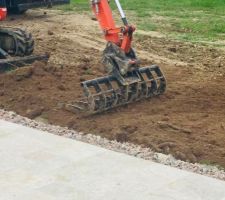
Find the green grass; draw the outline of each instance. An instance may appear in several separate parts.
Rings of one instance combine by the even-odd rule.
[[[86,0],[71,0],[71,1],[70,5],[66,5],[60,6],[58,8],[63,10],[64,11],[76,11],[80,12],[82,11],[86,11],[90,10],[90,5],[88,0],[84,1]]]
[[[195,42],[202,41],[216,41],[225,40],[225,0],[121,0],[122,7],[127,11],[127,15],[130,22],[137,25],[138,28],[147,31],[157,31],[159,32],[177,39]],[[89,11],[90,9],[89,0],[71,0],[71,5],[63,7],[63,10],[68,11]],[[114,1],[111,0],[112,8],[115,9]]]
[[[207,160],[201,160],[200,163],[201,164],[209,166],[214,166],[218,168],[219,170],[223,170],[224,172],[225,168],[211,161]]]

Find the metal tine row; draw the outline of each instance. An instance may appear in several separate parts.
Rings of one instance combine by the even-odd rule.
[[[118,95],[114,87],[113,89],[112,81],[114,81],[118,84],[116,80],[111,77],[108,77],[103,79],[103,78],[92,80],[91,82],[83,83],[85,93],[91,106],[91,109],[93,112],[98,111],[103,111],[110,108],[115,106],[117,103],[118,99]],[[105,88],[102,87],[105,86]],[[92,89],[92,90],[90,89],[91,87]],[[119,89],[119,84],[118,87]],[[93,90],[94,87],[94,92]]]
[[[146,98],[154,96],[159,95],[165,92],[166,88],[166,80],[162,72],[158,66],[156,65],[152,65],[154,66],[140,68],[140,73],[144,80],[147,86],[151,85],[150,86],[149,88],[148,86],[148,90],[146,94]],[[143,78],[147,76],[147,80],[146,80]],[[145,74],[146,76],[143,75]]]
[[[141,79],[137,79],[137,81],[127,86],[123,86],[117,81],[115,77],[111,76],[96,79],[82,83],[83,89],[84,87],[84,92],[87,98],[88,108],[90,112],[95,113],[101,112],[116,107],[146,98],[148,98],[159,95],[165,91],[166,81],[161,71],[158,66],[152,66],[148,67],[144,67],[139,69],[139,74]],[[94,87],[94,92],[93,90]]]

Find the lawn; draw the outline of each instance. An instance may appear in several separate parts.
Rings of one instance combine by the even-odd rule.
[[[121,3],[124,9],[127,13],[129,19],[132,23],[137,25],[140,30],[149,31],[156,31],[173,38],[178,39],[195,42],[210,41],[225,41],[225,0],[156,0],[121,0]],[[71,5],[62,7],[65,10],[80,12],[86,12],[90,9],[89,4],[89,0],[71,0]],[[115,9],[114,1],[111,0],[112,7]]]

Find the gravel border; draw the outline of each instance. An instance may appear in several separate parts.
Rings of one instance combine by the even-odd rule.
[[[80,141],[101,147],[118,152],[124,153],[133,156],[147,160],[149,160],[166,165],[174,167],[191,172],[197,173],[203,175],[219,179],[225,181],[225,171],[218,168],[219,167],[199,164],[197,163],[194,164],[178,160],[177,160],[171,155],[167,155],[159,153],[154,152],[149,148],[144,148],[140,146],[129,143],[120,143],[116,141],[111,141],[105,138],[98,136],[90,134],[86,134],[72,130],[69,130],[68,128],[57,126],[46,124],[29,119],[18,115],[14,112],[10,111],[7,111],[0,109],[0,119],[19,124],[29,127],[48,132],[57,135],[62,136]]]

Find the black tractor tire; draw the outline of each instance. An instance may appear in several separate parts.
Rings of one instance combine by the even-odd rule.
[[[31,34],[21,29],[14,29],[8,28],[10,29],[4,29],[0,28],[0,48],[1,48],[5,51],[12,56],[27,56],[32,54],[34,49],[34,41]]]
[[[32,33],[29,33],[23,30],[19,29],[15,32],[14,33],[16,34],[16,38],[18,46],[17,48],[17,52],[15,52],[17,56],[24,56],[31,55],[33,53],[34,49],[34,40],[31,34]]]

